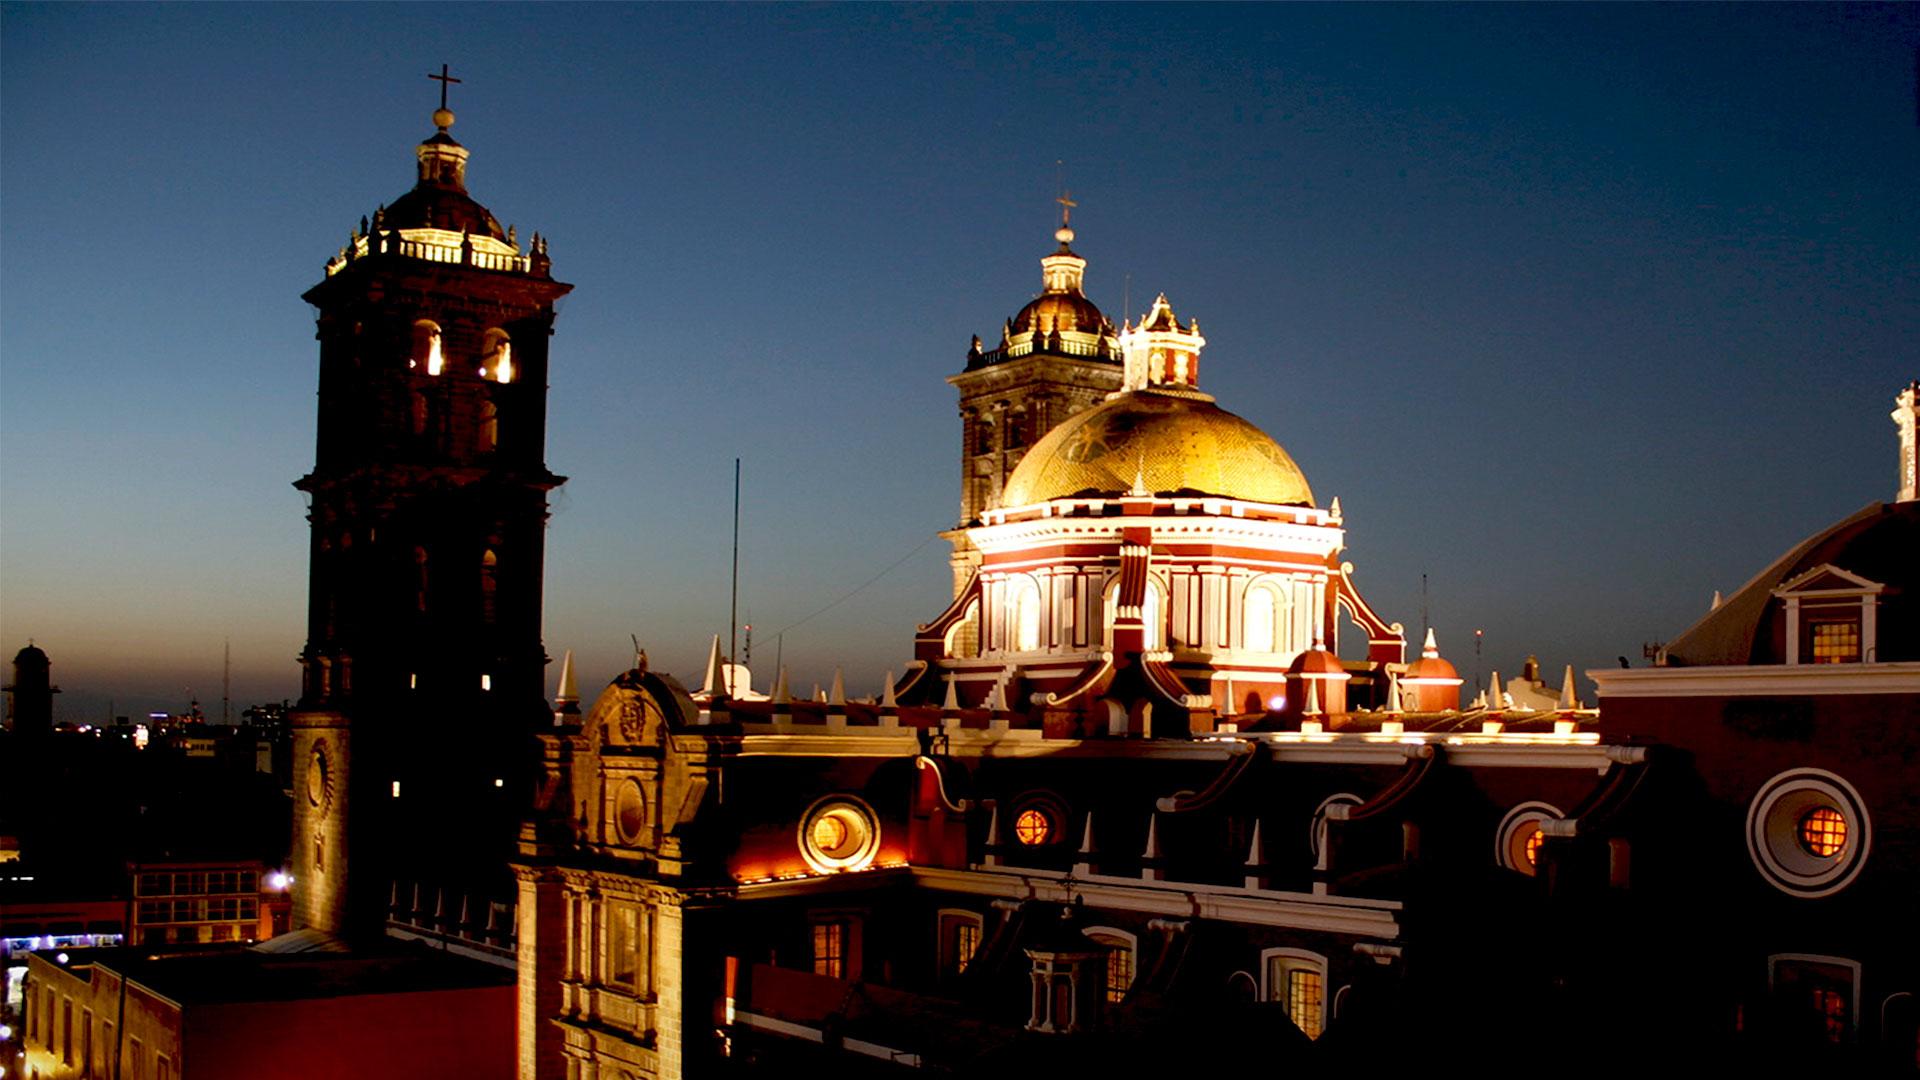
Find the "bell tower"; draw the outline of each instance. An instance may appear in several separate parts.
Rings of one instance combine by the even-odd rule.
[[[552,717],[543,697],[542,580],[548,493],[564,481],[544,465],[548,350],[557,300],[572,288],[552,278],[546,244],[536,232],[527,248],[465,189],[469,151],[451,137],[445,69],[435,133],[417,148],[417,182],[409,192],[361,221],[305,298],[316,310],[320,357],[316,462],[295,486],[306,495],[311,528],[309,617],[300,705],[294,716],[296,765],[293,851],[296,925],[355,935],[383,933],[390,896],[424,893],[449,908],[476,897],[513,895],[505,864],[526,790],[532,728]]]
[[[1113,323],[1083,294],[1086,260],[1070,248],[1076,234],[1069,224],[1073,200],[1063,193],[1061,225],[1054,234],[1058,249],[1042,258],[1043,291],[1005,323],[998,345],[987,350],[976,335],[963,371],[947,380],[958,389],[962,431],[961,464],[961,509],[959,527],[943,534],[952,545],[953,587],[957,596],[980,559],[964,532],[985,510],[998,505],[1006,481],[1031,445],[1066,418],[1105,399],[1122,381],[1121,352]]]

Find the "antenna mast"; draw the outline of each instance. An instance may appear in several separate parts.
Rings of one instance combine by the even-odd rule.
[[[223,691],[221,721],[224,726],[230,724],[231,655],[230,646],[230,639],[223,641]]]
[[[732,678],[732,666],[737,655],[737,613],[741,460],[737,456],[735,460],[732,541],[732,558],[729,627],[729,648],[722,674],[722,684],[729,697],[733,693]]]

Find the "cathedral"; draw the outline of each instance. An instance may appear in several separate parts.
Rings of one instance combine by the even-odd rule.
[[[637,659],[584,707],[565,664],[550,702],[541,632],[547,498],[563,480],[544,461],[549,351],[562,284],[537,233],[524,242],[474,198],[444,92],[410,190],[364,217],[305,298],[317,309],[319,430],[308,496],[310,597],[293,782],[293,947],[349,959],[307,961],[343,1025],[302,1035],[313,1055],[410,1035],[406,1070],[561,1080],[674,1080],[771,1072],[1153,1075],[1214,1063],[1369,1073],[1449,1062],[1493,1069],[1788,1068],[1913,1075],[1920,1066],[1920,955],[1909,926],[1920,879],[1920,559],[1920,383],[1895,400],[1902,478],[1894,496],[1813,534],[1671,642],[1651,667],[1587,673],[1596,701],[1568,669],[1557,697],[1493,690],[1469,702],[1434,630],[1413,639],[1362,596],[1339,500],[1320,501],[1289,449],[1202,388],[1202,296],[1113,321],[1092,302],[1067,212],[1041,265],[1041,291],[959,361],[960,517],[951,531],[952,602],[901,632],[902,667],[876,699],[750,690],[715,642],[704,677],[681,679]],[[66,956],[35,955],[37,1075],[80,1075],[48,1032]],[[391,974],[404,968],[419,991],[477,995],[485,1013],[409,999]],[[176,1009],[167,1069],[208,1059]],[[383,1076],[380,1051],[354,1049],[356,1071]]]

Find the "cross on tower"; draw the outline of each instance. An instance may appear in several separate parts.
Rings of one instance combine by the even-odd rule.
[[[428,78],[440,82],[440,110],[446,110],[448,106],[447,98],[448,84],[463,82],[460,78],[450,76],[448,65],[443,63],[442,70],[439,74],[429,73]]]
[[[1070,191],[1063,191],[1062,195],[1055,200],[1062,205],[1062,224],[1064,228],[1070,224],[1070,210],[1078,205],[1070,196]]]

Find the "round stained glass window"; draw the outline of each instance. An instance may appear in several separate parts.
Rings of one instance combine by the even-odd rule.
[[[1055,828],[1051,817],[1043,810],[1036,808],[1029,808],[1021,812],[1016,819],[1014,831],[1018,842],[1026,846],[1038,846],[1052,842],[1055,838]]]

